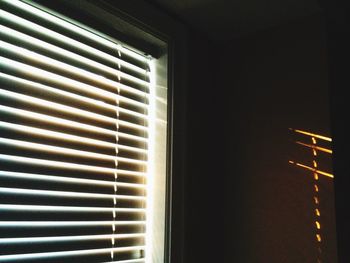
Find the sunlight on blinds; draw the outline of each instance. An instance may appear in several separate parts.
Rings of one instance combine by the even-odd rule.
[[[0,11],[1,20],[0,31],[0,83],[0,262],[123,262],[128,263],[152,262],[153,240],[153,197],[156,125],[156,73],[155,59],[132,50],[112,38],[27,0],[2,0]]]

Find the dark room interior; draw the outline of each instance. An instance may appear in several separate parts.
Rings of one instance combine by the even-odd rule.
[[[347,188],[349,184],[346,149],[348,145],[347,132],[347,108],[344,93],[349,82],[345,68],[348,52],[346,36],[350,32],[345,23],[346,7],[336,1],[170,1],[155,0],[148,1],[178,20],[183,22],[189,31],[189,74],[187,113],[188,151],[186,189],[186,220],[185,249],[187,262],[291,262],[348,262],[349,231],[346,201],[348,197]],[[334,204],[332,180],[325,179],[322,199],[330,199],[325,208],[329,215],[326,221],[327,231],[323,256],[318,255],[310,210],[312,194],[305,186],[310,178],[303,176],[289,166],[288,161],[294,150],[288,127],[303,129],[333,137],[333,168],[335,175],[335,209]]]
[[[174,84],[183,87],[175,92],[173,121],[174,135],[173,149],[180,158],[173,163],[174,177],[173,216],[171,220],[172,248],[169,263],[350,263],[350,232],[348,210],[350,179],[348,151],[350,144],[348,88],[350,83],[349,65],[350,57],[349,26],[345,23],[349,16],[346,5],[334,0],[266,0],[147,0],[139,1],[97,0],[103,5],[131,11],[136,18],[138,14],[160,31],[173,30],[171,40],[182,46],[172,55],[175,62],[174,72],[179,72],[180,79],[174,79]],[[316,165],[312,158],[312,151],[305,152],[295,142],[302,138],[312,145],[315,136],[307,137],[302,134],[296,134],[293,129],[305,131],[332,139],[328,146],[333,151],[318,168],[333,174],[334,178],[320,175],[319,179],[314,177]],[[63,7],[48,0],[37,0],[41,4],[62,11]],[[294,165],[298,160],[311,167],[310,171]],[[320,204],[321,216],[315,217],[315,202]],[[315,186],[318,195],[315,201]],[[76,9],[80,1],[75,1]],[[323,148],[322,140],[317,140]],[[88,0],[82,2],[93,3]]]

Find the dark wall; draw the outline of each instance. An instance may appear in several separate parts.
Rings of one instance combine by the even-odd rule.
[[[225,129],[228,135],[223,141],[226,147],[225,188],[225,213],[227,237],[227,247],[226,262],[297,262],[316,262],[317,258],[329,259],[325,262],[335,262],[333,187],[331,179],[322,179],[322,200],[327,217],[323,216],[324,235],[323,256],[318,255],[315,233],[312,174],[294,168],[287,162],[292,158],[298,158],[289,127],[311,131],[322,134],[330,135],[329,105],[326,49],[323,19],[318,15],[295,23],[263,32],[253,37],[239,41],[233,41],[217,48],[221,51],[221,56],[217,64],[219,68],[215,90],[224,94],[222,103],[225,107]],[[311,153],[309,159],[299,160],[312,167]]]
[[[330,82],[332,132],[334,139],[334,171],[336,175],[335,180],[335,195],[337,227],[338,247],[339,263],[345,263],[350,262],[350,255],[349,251],[350,239],[350,215],[349,211],[350,191],[349,192],[350,182],[349,149],[350,145],[349,134],[350,134],[349,115],[349,97],[348,93],[350,84],[349,71],[350,51],[349,47],[350,43],[349,37],[350,33],[349,21],[350,11],[348,3],[336,0],[322,0],[321,2],[326,14],[327,28],[327,41],[329,50],[328,55],[329,62]]]
[[[224,202],[223,184],[225,179],[225,158],[224,145],[227,137],[223,112],[224,106],[221,102],[221,93],[217,93],[216,73],[215,65],[217,53],[214,49],[214,45],[204,36],[190,30],[189,37],[189,74],[187,116],[188,120],[187,131],[188,145],[187,161],[188,165],[186,183],[186,262],[224,262],[224,246],[225,242],[223,232],[225,231],[223,210]]]
[[[312,131],[330,136],[330,124],[326,49],[323,18],[319,16],[314,16],[295,23],[260,33],[250,38],[219,43],[213,43],[192,32],[190,40],[189,57],[190,78],[188,102],[188,138],[187,219],[186,237],[187,243],[187,262],[224,262],[275,263],[316,262],[317,258],[322,258],[317,249],[318,245],[315,240],[313,192],[312,175],[291,166],[287,160],[298,157],[288,127]],[[321,178],[323,208],[327,213],[323,220],[324,234],[323,259],[333,263],[336,258],[334,228],[333,185],[331,179]],[[303,160],[310,165],[311,159]]]

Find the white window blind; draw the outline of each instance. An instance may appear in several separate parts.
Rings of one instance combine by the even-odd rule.
[[[0,0],[0,51],[1,55],[0,92],[0,262],[126,262],[131,263],[146,262],[151,228],[147,215],[150,207],[146,204],[150,194],[148,182],[150,181],[152,155],[149,150],[153,124],[153,101],[154,93],[151,72],[152,58],[135,52],[106,36],[54,13],[49,12],[28,1]]]

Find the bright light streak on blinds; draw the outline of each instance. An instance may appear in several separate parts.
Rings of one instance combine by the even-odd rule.
[[[123,199],[128,200],[140,200],[145,201],[146,199],[145,197],[141,196],[116,195],[110,194],[98,194],[94,193],[76,192],[61,191],[41,190],[24,189],[20,188],[6,188],[0,187],[0,194],[8,194],[27,195],[32,196],[30,195],[40,196],[38,195],[46,196],[67,197],[93,198],[108,199],[117,198],[121,200]]]
[[[91,47],[73,39],[65,36],[54,31],[41,26],[22,18],[5,11],[0,10],[0,15],[3,19],[8,21],[16,25],[22,26],[30,32],[35,32],[39,33],[56,41],[63,44],[69,44],[70,46],[74,46],[91,54],[91,55],[98,56],[104,59],[113,63],[119,63],[123,66],[131,69],[137,72],[142,73],[144,72],[142,68],[139,67],[122,60],[118,59],[118,58],[94,48]],[[116,48],[114,45],[112,48]],[[99,38],[97,35],[95,37]],[[24,11],[23,9],[20,11]],[[52,20],[47,20],[50,21]]]
[[[77,54],[58,47],[45,42],[27,35],[15,30],[0,25],[0,30],[1,34],[7,35],[22,41],[31,45],[35,45],[35,46],[55,54],[64,56],[64,57],[69,59],[73,59],[78,62],[83,63],[98,70],[101,70],[107,73],[114,74],[112,75],[120,74],[122,78],[128,79],[137,83],[143,84],[147,85],[145,81],[115,69],[82,56],[78,55]]]
[[[129,163],[133,163],[143,165],[148,164],[144,161],[131,159],[129,158],[117,157],[110,155],[95,153],[87,151],[83,151],[66,148],[59,147],[42,144],[34,143],[23,141],[4,138],[0,138],[0,145],[4,145],[26,149],[32,149],[37,151],[46,152],[59,153],[63,155],[70,155],[88,157],[92,158],[99,159],[114,161],[115,159],[119,161],[123,161]]]
[[[38,78],[43,81],[48,80],[52,81],[56,85],[61,85],[68,86],[77,90],[88,92],[93,95],[101,98],[106,100],[117,99],[125,101],[128,103],[138,106],[142,108],[147,108],[147,105],[144,103],[140,103],[140,102],[119,96],[112,92],[78,81],[56,74],[31,66],[3,57],[0,57],[0,60],[2,67],[11,69],[30,76]],[[145,96],[144,92],[138,92],[138,95]]]
[[[138,208],[122,208],[100,207],[88,207],[66,206],[54,206],[26,205],[2,205],[4,204],[0,205],[0,211],[38,211],[59,212],[63,212],[67,211],[76,212],[115,212],[119,212],[140,213],[145,213],[146,209]]]
[[[81,165],[76,163],[62,162],[47,160],[43,159],[31,158],[19,156],[8,155],[0,154],[0,161],[3,161],[11,163],[12,162],[16,164],[26,164],[31,165],[29,164],[36,165],[42,167],[51,167],[57,169],[76,170],[89,172],[100,173],[107,173],[112,174],[116,171],[122,175],[137,176],[144,177],[146,174],[143,172],[137,172],[130,170],[126,170],[111,168],[106,168],[102,166]]]
[[[72,241],[79,240],[77,241],[92,240],[105,239],[109,239],[112,237],[119,239],[131,238],[136,237],[144,237],[144,234],[117,234],[115,235],[93,235],[71,236],[66,236],[46,237],[42,237],[20,238],[4,238],[0,240],[0,244],[22,243],[32,243],[53,242]]]
[[[147,177],[148,181],[147,190],[148,193],[153,193],[154,181],[154,152],[155,152],[154,148],[155,142],[151,140],[155,140],[155,120],[156,122],[155,113],[155,85],[156,81],[154,71],[155,73],[155,66],[154,61],[151,61],[150,66],[150,70],[154,74],[150,74],[150,86],[154,88],[150,89],[150,96],[154,100],[150,100],[149,115],[151,120],[149,123],[149,136],[150,140],[149,145],[149,150],[150,154],[148,156],[148,172]],[[148,245],[146,248],[146,262],[153,262],[153,229],[153,207],[154,200],[153,199],[153,195],[150,195],[148,201],[147,218],[149,218],[148,222],[146,227],[148,230],[146,237],[146,241]]]
[[[103,85],[107,85],[113,88],[119,87],[124,89],[130,92],[145,96],[148,94],[144,94],[140,91],[124,85],[118,82],[110,80],[99,75],[92,73],[88,71],[77,68],[66,63],[61,62],[22,48],[9,44],[0,40],[0,48],[4,51],[14,53],[21,57],[25,59],[36,61],[48,66],[59,68],[63,70],[68,71],[77,75],[81,77],[85,77],[100,83]],[[114,73],[119,75],[119,71]],[[146,84],[143,81],[142,84]]]
[[[115,261],[103,262],[106,263],[142,263],[146,261],[143,259],[138,259],[136,260],[127,260]]]
[[[27,222],[23,221],[0,221],[0,227],[28,227],[32,228],[39,227],[63,227],[72,226],[76,227],[91,226],[109,226],[113,224],[120,225],[144,225],[146,221],[31,221]]]
[[[28,126],[15,124],[11,123],[3,122],[0,121],[0,127],[16,131],[17,132],[25,131],[26,132],[34,135],[43,136],[51,138],[58,138],[62,140],[66,140],[72,142],[82,142],[91,145],[105,147],[114,149],[116,144],[98,140],[96,140],[84,137],[66,134],[64,133],[47,130]],[[146,155],[147,151],[143,149],[128,146],[119,144],[117,148],[133,152],[141,153]]]
[[[54,176],[39,174],[22,173],[5,171],[0,171],[0,175],[3,177],[17,178],[22,179],[38,180],[43,181],[58,182],[74,184],[83,184],[92,185],[99,186],[97,185],[106,186],[114,186],[115,182],[108,181],[102,180],[94,180],[88,179],[74,178],[66,177]],[[117,186],[120,187],[133,188],[144,189],[147,187],[143,184],[126,183],[120,182],[116,182]]]
[[[43,107],[54,108],[58,111],[60,111],[85,117],[90,118],[94,120],[108,123],[113,124],[117,122],[120,125],[124,125],[130,128],[139,129],[144,130],[142,131],[147,131],[147,128],[141,125],[139,125],[120,120],[116,120],[110,117],[107,117],[103,115],[97,114],[87,111],[82,110],[56,103],[40,99],[35,98],[17,93],[4,90],[0,90],[0,94],[4,97],[9,97],[15,100],[21,101],[21,102]]]
[[[93,99],[57,89],[44,85],[34,82],[19,78],[6,74],[0,73],[0,78],[5,81],[11,82],[14,85],[18,85],[26,89],[41,92],[51,93],[56,96],[61,96],[66,99],[70,99],[76,101],[76,103],[90,104],[90,105],[106,110],[115,111],[116,106],[108,104],[102,101]],[[118,107],[117,108],[120,112],[128,114],[139,118],[146,119],[147,115],[126,109]],[[125,102],[133,104],[134,101],[128,100],[124,98]],[[120,98],[122,101],[124,100]]]
[[[33,7],[32,6],[22,2],[9,0],[3,0],[6,2],[19,8],[24,11],[29,12],[36,16],[41,17],[54,23],[58,26],[60,26],[77,33],[82,36],[87,37],[91,39],[109,47],[114,48],[114,43],[103,38],[97,36],[89,31],[94,29],[87,30],[66,21],[66,19],[58,18],[52,15],[46,13],[37,8]],[[145,57],[122,47],[121,46],[121,50],[129,55],[130,55],[139,60],[146,62],[146,58]]]
[[[0,221],[0,262],[110,262],[129,263],[152,262],[153,175],[155,123],[155,60],[141,52],[137,53],[112,38],[27,0],[1,0],[0,5],[0,67]]]
[[[110,248],[98,249],[79,250],[71,251],[50,252],[42,253],[34,253],[22,254],[6,256],[0,256],[0,262],[18,262],[18,260],[25,260],[29,259],[33,260],[40,259],[53,259],[61,257],[76,256],[89,255],[93,255],[104,254],[110,252],[110,250],[117,252],[136,251],[140,251],[144,250],[145,246],[130,246],[132,247],[127,247],[108,249]]]
[[[62,126],[72,127],[83,130],[97,132],[95,133],[100,133],[106,135],[110,135],[115,136],[117,132],[109,129],[101,128],[97,126],[90,125],[68,120],[61,118],[54,117],[43,114],[33,112],[16,108],[4,106],[0,105],[0,112],[9,113],[16,116],[20,117],[24,117],[30,119],[51,123]],[[118,132],[118,137],[125,137],[134,140],[144,142],[148,140],[140,136],[131,135],[126,133]]]

